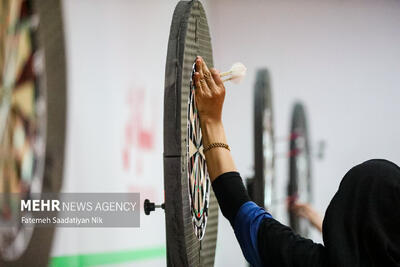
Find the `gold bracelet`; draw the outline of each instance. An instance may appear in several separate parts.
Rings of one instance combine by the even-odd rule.
[[[204,151],[204,153],[212,149],[213,148],[219,147],[224,148],[230,151],[230,149],[229,145],[228,145],[224,143],[212,143],[208,145],[204,148],[203,153]]]

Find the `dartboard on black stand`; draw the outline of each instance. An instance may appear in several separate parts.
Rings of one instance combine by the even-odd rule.
[[[275,148],[274,129],[272,97],[269,72],[265,69],[261,69],[257,71],[254,89],[254,169],[255,173],[253,178],[247,180],[247,183],[249,194],[252,200],[260,206],[265,207],[271,212],[275,195],[275,190],[274,186],[275,182]]]
[[[15,194],[20,199],[30,199],[33,193],[52,192],[58,192],[61,186],[64,155],[66,93],[65,76],[64,47],[60,4],[59,0],[1,0],[0,8],[0,115],[0,223],[6,223],[19,211],[15,203]],[[17,222],[0,229],[0,266],[47,266],[54,228],[50,227],[40,228],[29,226]]]
[[[218,219],[218,208],[217,201],[210,185],[203,148],[202,137],[198,114],[195,102],[196,89],[193,83],[194,63],[196,56],[201,55],[209,67],[213,67],[211,40],[206,15],[202,5],[199,1],[180,1],[176,7],[173,17],[169,38],[165,80],[164,125],[164,178],[167,245],[167,260],[168,266],[213,266],[216,246]]]
[[[304,106],[300,103],[296,103],[293,108],[291,121],[289,161],[289,173],[288,194],[288,198],[292,201],[298,201],[304,203],[311,203],[312,199],[311,163],[310,147],[309,140],[306,115]],[[289,209],[289,221],[290,225],[294,231],[303,236],[308,237],[310,225],[306,220],[300,218]]]

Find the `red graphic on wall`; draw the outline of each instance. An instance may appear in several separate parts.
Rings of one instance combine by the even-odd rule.
[[[124,127],[124,143],[122,153],[123,166],[124,170],[129,171],[131,167],[132,159],[133,155],[135,155],[135,170],[136,174],[141,174],[143,170],[143,163],[141,155],[146,152],[153,151],[155,144],[155,138],[154,134],[156,129],[155,117],[151,114],[146,117],[146,112],[152,111],[151,107],[147,110],[145,106],[146,102],[145,96],[146,96],[144,87],[139,89],[129,90],[126,103],[128,105],[129,111],[128,119]],[[149,117],[151,117],[151,122],[144,120]]]

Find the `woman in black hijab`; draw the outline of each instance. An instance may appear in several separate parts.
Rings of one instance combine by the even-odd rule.
[[[338,191],[333,198],[327,209],[323,224],[323,234],[324,246],[312,242],[292,233],[291,229],[281,225],[276,221],[263,221],[258,233],[258,244],[263,262],[271,262],[271,266],[317,266],[348,267],[380,266],[385,267],[400,266],[400,168],[393,163],[385,160],[370,160],[354,167],[346,174],[341,183]],[[279,242],[271,242],[279,238]],[[270,231],[273,227],[277,231]]]
[[[400,168],[393,163],[385,160],[370,160],[353,168],[346,174],[341,183],[338,191],[332,200],[327,210],[323,225],[323,237],[326,250],[332,266],[400,266]]]
[[[246,259],[254,266],[289,267],[312,267],[316,266],[337,267],[400,267],[400,168],[393,163],[385,160],[370,160],[354,167],[344,177],[337,192],[328,207],[323,223],[323,235],[324,245],[315,243],[311,240],[303,238],[293,232],[290,228],[279,223],[270,214],[250,200],[239,173],[237,171],[228,146],[222,122],[222,110],[225,94],[225,88],[218,72],[214,69],[209,70],[202,58],[198,57],[196,61],[196,72],[194,76],[196,88],[196,103],[200,117],[203,136],[204,151],[207,161],[207,165],[213,188],[223,214],[230,222]]]

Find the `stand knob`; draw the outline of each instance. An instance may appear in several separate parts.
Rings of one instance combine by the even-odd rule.
[[[155,211],[156,208],[161,208],[165,210],[165,203],[160,204],[162,205],[157,205],[153,202],[149,202],[151,201],[149,199],[145,199],[144,204],[144,211],[146,215],[150,215],[151,211]]]

